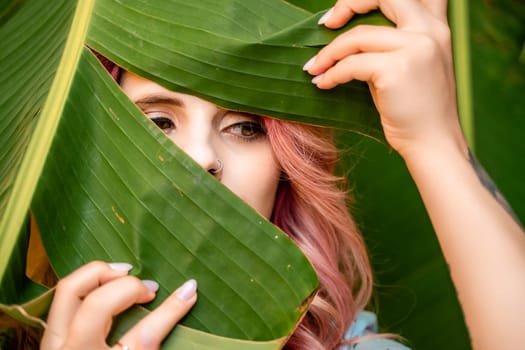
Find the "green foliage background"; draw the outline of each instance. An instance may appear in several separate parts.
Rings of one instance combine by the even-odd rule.
[[[356,202],[354,209],[356,216],[361,219],[361,226],[369,246],[376,274],[377,285],[374,303],[379,315],[380,324],[385,331],[397,332],[406,338],[414,349],[432,349],[462,350],[470,349],[468,338],[454,290],[429,220],[415,187],[400,157],[382,145],[357,137],[345,140],[345,147],[350,150],[345,156],[347,162],[358,161],[348,175],[355,190]],[[474,0],[469,2],[469,10],[472,75],[474,153],[498,185],[522,222],[525,222],[525,189],[523,178],[525,147],[522,140],[525,132],[525,58],[522,51],[525,39],[525,2],[510,0]]]
[[[377,278],[377,286],[374,307],[378,312],[382,330],[398,333],[407,338],[413,349],[469,349],[468,338],[453,286],[423,205],[401,159],[382,144],[354,135],[345,134],[341,139],[342,146],[350,151],[345,154],[340,166],[348,174],[356,199],[352,209],[359,221],[368,243]],[[524,129],[525,91],[525,4],[517,0],[474,0],[469,2],[471,57],[471,67],[459,67],[472,70],[472,91],[474,106],[473,146],[476,154],[492,176],[522,221],[525,221],[525,187],[521,182],[522,159],[525,148],[521,142]],[[17,8],[25,1],[0,1],[0,24]],[[315,11],[325,8],[330,1],[302,0],[289,0],[305,8]],[[9,53],[2,52],[0,61],[9,59]],[[27,113],[30,118],[35,114]]]

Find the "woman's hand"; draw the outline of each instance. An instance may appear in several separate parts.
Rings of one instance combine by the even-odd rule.
[[[342,34],[320,51],[317,56],[305,65],[305,70],[315,76],[312,82],[322,89],[328,89],[355,79],[367,82],[380,115],[385,134],[391,146],[404,156],[414,150],[421,150],[421,146],[439,147],[444,140],[461,145],[462,150],[466,153],[466,146],[460,127],[457,114],[455,87],[449,30],[446,16],[447,0],[339,0],[331,10],[319,21],[327,27],[336,28],[343,26],[355,13],[365,13],[378,8],[395,24],[397,28],[377,26],[358,26]]]
[[[469,331],[473,349],[516,349],[524,347],[523,317],[525,310],[525,236],[521,227],[495,186],[468,149],[458,121],[449,28],[446,19],[446,0],[338,0],[335,7],[320,20],[329,28],[341,27],[356,13],[364,13],[378,8],[395,24],[396,28],[361,26],[344,33],[320,51],[316,58],[305,65],[305,69],[315,77],[313,81],[320,89],[328,89],[353,79],[365,81],[369,84],[388,142],[401,154],[418,188],[431,220],[455,285]]]
[[[156,309],[130,329],[120,340],[117,345],[110,347],[106,344],[105,340],[110,330],[113,317],[135,304],[146,303],[152,301],[158,288],[158,284],[152,281],[142,281],[137,278],[128,275],[131,265],[123,263],[110,264],[103,262],[92,262],[78,269],[60,281],[57,286],[54,299],[51,307],[45,332],[41,344],[41,350],[70,349],[124,349],[129,348],[135,350],[158,349],[162,341],[182,317],[187,313],[197,300],[195,281],[191,280],[187,282],[171,295]]]

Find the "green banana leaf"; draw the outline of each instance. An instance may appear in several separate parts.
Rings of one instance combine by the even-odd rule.
[[[134,272],[143,278],[151,278],[163,283],[153,307],[185,280],[197,276],[199,283],[199,302],[183,324],[219,335],[252,340],[270,340],[286,336],[304,312],[304,305],[317,286],[315,275],[308,261],[285,235],[243,203],[236,203],[233,195],[210,175],[186,156],[128,101],[95,57],[86,48],[78,66],[76,76],[38,186],[32,206],[38,225],[42,227],[42,238],[57,275],[62,276],[91,260],[128,261],[135,266]],[[61,200],[48,201],[52,197]]]
[[[320,27],[317,22],[322,13],[313,14],[283,1],[267,0],[248,2],[240,0],[217,1],[209,0],[197,3],[175,1],[169,7],[163,2],[129,1],[124,6],[118,2],[97,1],[87,41],[88,45],[128,70],[158,82],[172,90],[192,93],[227,108],[246,111],[278,118],[343,128],[378,138],[382,137],[379,121],[366,84],[359,82],[354,82],[329,91],[319,91],[311,82],[311,77],[300,69],[306,61],[317,53],[319,47],[326,44],[341,32]],[[351,27],[364,22],[376,24],[389,24],[383,17],[376,13],[351,22]]]
[[[164,11],[165,1],[132,2],[80,1],[76,6],[70,1],[11,3],[2,8],[0,62],[10,70],[2,78],[2,141],[0,249],[1,310],[34,325],[41,325],[53,293],[27,279],[24,272],[28,237],[27,218],[30,202],[52,266],[60,278],[91,259],[132,262],[136,276],[158,280],[161,287],[157,300],[145,307],[133,307],[116,323],[109,341],[113,341],[187,278],[196,277],[199,281],[199,302],[167,341],[165,346],[198,349],[224,344],[223,348],[281,349],[306,310],[317,288],[317,278],[307,259],[283,233],[252,210],[179,150],[136,109],[85,46],[86,43],[124,67],[173,89],[201,95],[225,107],[266,114],[282,118],[348,128],[380,139],[381,132],[365,84],[352,84],[329,95],[314,88],[300,66],[321,46],[336,35],[315,25],[319,16],[282,1],[225,1],[219,5],[211,1],[190,6],[182,1],[173,1],[175,12]],[[237,21],[247,8],[254,10],[244,21]],[[362,21],[388,23],[376,15]],[[321,109],[307,115],[314,101]],[[353,118],[345,117],[349,110],[356,112]],[[213,22],[202,21],[202,17],[217,19]]]
[[[31,7],[25,6],[22,12],[20,2],[12,2],[5,5],[1,14],[0,41],[0,64],[5,70],[0,79],[2,92],[0,99],[1,113],[0,128],[1,132],[0,145],[2,152],[0,156],[0,249],[1,287],[2,302],[9,303],[18,299],[27,300],[40,294],[44,289],[31,283],[25,276],[25,254],[28,238],[25,223],[28,212],[28,206],[34,186],[25,190],[19,186],[17,195],[12,195],[15,179],[27,179],[28,172],[18,170],[30,140],[36,118],[43,105],[53,80],[69,29],[75,3],[57,3],[49,4],[39,3]],[[33,179],[34,184],[38,178],[37,174]]]

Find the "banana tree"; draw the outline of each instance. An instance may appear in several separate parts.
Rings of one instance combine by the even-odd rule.
[[[72,2],[67,0],[51,2],[5,3],[1,17],[1,64],[8,68],[2,79],[2,139],[0,255],[1,309],[13,317],[40,326],[54,294],[25,277],[30,212],[34,217],[54,271],[60,278],[91,259],[132,262],[136,276],[158,280],[161,287],[156,302],[128,310],[113,326],[110,343],[185,280],[195,276],[199,281],[199,302],[163,346],[170,348],[209,348],[280,349],[305,312],[317,288],[317,277],[309,262],[288,237],[217,182],[156,129],[125,96],[87,46],[125,68],[174,90],[199,95],[224,107],[293,120],[341,127],[381,138],[378,120],[364,84],[350,84],[331,93],[318,92],[300,66],[338,33],[317,27],[320,15],[282,1],[204,1],[196,4],[175,0],[167,7],[165,1],[117,1],[105,0]],[[355,22],[387,23],[380,15],[373,15]],[[353,118],[345,117],[348,110],[356,111]]]
[[[386,331],[397,331],[413,342],[414,348],[468,349],[468,339],[451,283],[424,210],[402,163],[379,141],[382,137],[366,85],[355,82],[326,93],[316,90],[301,69],[303,63],[340,32],[320,28],[315,22],[332,1],[296,0],[201,1],[196,4],[173,0],[174,6],[166,6],[164,1],[85,1],[21,2],[13,0],[0,5],[0,64],[5,69],[1,78],[0,247],[0,299],[3,311],[38,326],[48,309],[53,292],[25,278],[29,207],[36,218],[53,268],[60,277],[91,259],[130,261],[135,267],[133,273],[160,281],[159,301],[187,277],[198,277],[200,302],[166,343],[165,347],[249,349],[279,349],[304,312],[318,283],[309,263],[285,235],[245,205],[192,162],[147,121],[118,88],[86,47],[91,47],[127,69],[177,91],[189,92],[229,108],[354,131],[354,137],[345,132],[341,143],[367,145],[367,155],[352,175],[355,179],[364,231],[369,243],[378,279],[379,313]],[[154,305],[133,308],[115,323],[113,340]],[[352,23],[388,24],[377,14],[360,18]],[[485,20],[475,22],[477,32],[493,34],[493,27],[481,27]],[[377,179],[377,167],[389,169],[389,180]],[[457,70],[469,72],[468,54]],[[469,36],[455,53],[468,52]],[[510,43],[524,28],[515,24]],[[484,142],[478,142],[479,157],[483,159]],[[484,131],[477,126],[471,133],[478,138]],[[475,115],[483,117],[484,110],[475,104]],[[460,83],[472,81],[468,75],[458,76]],[[460,102],[468,101],[469,84],[460,86],[468,93]],[[464,25],[467,15],[454,10]],[[483,56],[485,47],[478,44],[476,54]],[[394,261],[398,268],[391,271],[384,267]],[[217,306],[217,295],[230,304]],[[472,2],[472,9],[483,9],[484,4]],[[521,18],[519,10],[505,18]],[[476,93],[484,86],[474,79]],[[436,336],[436,329],[445,329],[444,336]],[[473,19],[487,15],[478,10]],[[507,85],[524,88],[519,81]],[[474,55],[474,63],[482,61]]]

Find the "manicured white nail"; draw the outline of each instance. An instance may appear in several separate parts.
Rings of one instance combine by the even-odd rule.
[[[320,25],[324,24],[330,17],[332,14],[334,10],[334,8],[331,8],[319,19],[318,24]]]
[[[177,297],[183,301],[187,301],[191,299],[196,293],[197,288],[197,284],[196,280],[192,279],[186,281],[176,292]]]
[[[317,57],[317,55],[314,56],[307,61],[303,67],[304,72],[305,71],[308,71],[313,65]]]
[[[324,75],[325,74],[321,74],[316,76],[310,81],[314,84],[318,84],[322,79]]]
[[[130,271],[133,267],[131,264],[127,263],[117,262],[113,262],[115,263],[109,263],[110,268],[117,271]]]
[[[150,280],[142,280],[142,281],[146,287],[148,289],[153,292],[157,292],[159,288],[159,284],[157,282]]]

